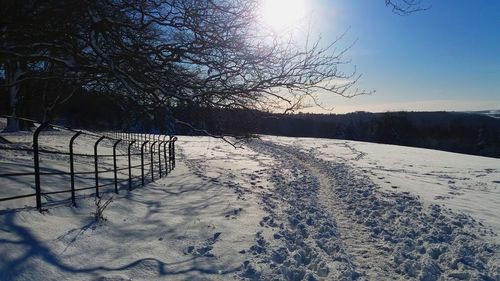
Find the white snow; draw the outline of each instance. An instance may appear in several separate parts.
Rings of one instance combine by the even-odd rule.
[[[93,222],[94,198],[79,192],[76,208],[69,206],[68,194],[43,197],[46,212],[41,214],[33,208],[34,198],[0,203],[0,280],[70,280],[499,280],[498,258],[499,208],[499,160],[422,149],[335,140],[263,136],[262,139],[241,143],[236,149],[218,138],[180,136],[177,145],[177,167],[168,176],[128,192],[126,182],[121,187],[119,196],[107,191],[103,200],[113,195],[113,200],[104,213],[107,221]],[[31,156],[23,152],[0,150],[0,173],[31,171]],[[0,178],[0,198],[33,191],[32,177],[22,178]],[[43,148],[65,151],[71,134],[55,130],[43,133]],[[67,159],[60,156],[42,155],[43,170],[67,171]],[[50,191],[69,188],[68,177],[42,176],[42,189]],[[32,144],[28,133],[1,134],[14,143],[8,146],[28,147]],[[82,137],[76,147],[79,153],[93,153],[94,138]],[[77,171],[93,171],[93,159],[76,158]],[[99,149],[100,153],[110,154],[112,142],[106,140]],[[76,186],[93,185],[93,174],[89,180],[78,180]],[[110,158],[102,158],[99,166],[110,168]],[[128,171],[123,171],[119,179],[126,180]],[[126,152],[126,145],[119,145],[120,153]],[[119,167],[126,165],[126,159],[119,159]],[[102,180],[111,182],[112,173]],[[134,169],[135,177],[141,172]]]
[[[395,192],[409,192],[420,197],[424,203],[431,203],[440,204],[459,212],[463,212],[472,216],[493,229],[496,234],[500,233],[500,159],[476,156],[433,150],[400,146],[351,141],[305,138],[264,137],[264,139],[283,144],[294,146],[305,152],[313,154],[323,160],[346,163],[369,177],[374,183],[388,191]],[[500,243],[500,236],[495,236],[496,243]]]
[[[251,246],[263,212],[258,206],[256,196],[242,194],[242,190],[253,187],[258,180],[247,175],[257,173],[258,159],[255,152],[248,150],[235,150],[228,144],[208,138],[185,138],[178,143],[178,163],[175,170],[165,178],[131,192],[122,189],[104,213],[107,221],[100,223],[93,222],[91,213],[95,211],[94,199],[80,196],[77,202],[78,208],[71,207],[66,203],[49,207],[47,212],[41,214],[31,208],[1,211],[0,247],[0,280],[35,280],[42,276],[47,280],[87,280],[101,278],[98,280],[199,280],[207,277],[213,280],[225,280],[231,277],[244,261],[245,255],[240,253]],[[0,150],[2,158],[0,172],[20,171],[29,166],[32,157],[21,158],[16,152]],[[59,143],[67,143],[68,133],[49,132],[44,144],[53,148],[65,148]],[[67,169],[67,161],[49,155],[44,162],[45,168],[62,171]],[[9,196],[12,190],[3,188],[10,186],[21,187],[33,180],[29,177],[24,182],[8,179],[1,179],[2,197]],[[43,190],[68,189],[68,180],[42,180]],[[20,204],[34,205],[34,198],[0,202],[2,209]],[[93,153],[93,140],[81,138],[79,152]],[[212,172],[201,174],[193,163],[209,164]],[[29,138],[18,135],[5,137],[11,140],[29,142]],[[78,166],[92,171],[93,164],[77,162]],[[104,144],[100,153],[109,153],[110,146]],[[45,198],[44,202],[54,202],[62,198]],[[113,193],[106,193],[103,200],[110,197]],[[228,154],[221,151],[232,151],[230,159]],[[60,181],[59,186],[49,185]]]

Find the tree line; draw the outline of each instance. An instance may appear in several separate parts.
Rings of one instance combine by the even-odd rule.
[[[380,113],[358,112],[343,114],[275,114],[244,110],[220,110],[211,108],[197,109],[191,109],[187,106],[184,110],[182,118],[193,118],[193,120],[205,120],[200,126],[210,132],[217,134],[239,135],[260,134],[296,137],[307,137],[341,139],[399,145],[433,149],[476,155],[500,158],[500,119],[477,113],[449,112],[390,112]],[[177,132],[185,134],[199,134],[201,133],[186,126],[178,126]]]
[[[146,110],[132,100],[122,96],[103,95],[98,92],[78,91],[65,103],[55,108],[52,113],[53,122],[77,128],[106,129],[117,129],[135,132],[142,132],[193,135],[231,135],[241,137],[263,134],[296,137],[307,137],[341,139],[410,146],[500,158],[500,119],[481,114],[456,112],[392,112],[380,113],[358,112],[346,114],[292,114],[272,113],[246,109],[231,109],[186,102],[171,106],[168,111],[159,106],[155,111]],[[38,106],[43,101],[40,95],[31,95],[24,103],[23,112],[40,120],[46,112]],[[8,113],[8,107],[0,108],[0,113]],[[1,99],[0,104],[4,104]]]

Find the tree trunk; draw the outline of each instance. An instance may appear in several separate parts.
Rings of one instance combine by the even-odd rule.
[[[9,90],[9,96],[10,116],[12,117],[7,118],[7,125],[2,132],[17,132],[20,128],[20,124],[19,120],[15,118],[17,113],[16,109],[17,109],[19,93],[19,85],[16,83],[22,74],[23,74],[20,65],[20,61],[13,61],[9,60],[7,63],[6,72],[7,83]]]

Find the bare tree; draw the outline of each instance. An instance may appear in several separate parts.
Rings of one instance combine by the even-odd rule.
[[[428,9],[429,7],[424,5],[423,1],[421,0],[385,0],[385,2],[386,6],[390,7],[394,13],[401,15],[406,15],[420,11],[422,11]]]
[[[350,90],[358,77],[354,71],[343,72],[342,67],[350,61],[344,58],[346,49],[339,49],[336,41],[326,45],[317,40],[312,43],[298,44],[287,36],[277,36],[258,27],[256,16],[258,0],[156,0],[45,1],[27,0],[23,1],[3,1],[0,16],[0,61],[6,77],[5,82],[9,91],[12,114],[15,115],[20,88],[26,80],[59,80],[100,91],[126,95],[145,108],[152,108],[184,102],[192,102],[219,107],[267,110],[280,108],[286,111],[293,110],[303,105],[305,98],[314,100],[317,90],[343,96],[352,96],[360,93]],[[418,3],[412,0],[385,0],[386,5],[391,6],[396,12],[411,11]],[[9,120],[9,129],[16,130],[16,123]],[[61,97],[57,102],[64,101]]]

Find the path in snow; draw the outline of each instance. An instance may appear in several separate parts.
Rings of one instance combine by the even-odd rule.
[[[247,267],[247,278],[280,276],[287,280],[314,280],[323,278],[339,280],[365,279],[370,280],[404,279],[437,280],[443,278],[461,280],[498,280],[498,268],[494,260],[499,246],[486,243],[479,236],[481,226],[471,217],[446,210],[437,205],[424,206],[418,198],[407,193],[391,193],[381,189],[366,177],[344,164],[320,160],[295,148],[264,142],[255,142],[249,145],[256,150],[271,155],[279,160],[279,165],[275,166],[271,180],[275,185],[275,191],[263,199],[265,209],[271,216],[263,221],[267,226],[278,228],[276,235],[269,241],[259,234],[253,252],[256,257]]]
[[[335,217],[342,240],[346,246],[354,262],[364,270],[364,274],[371,280],[389,280],[391,269],[388,261],[391,257],[385,252],[380,249],[382,245],[378,244],[370,236],[370,229],[361,224],[352,223],[351,219],[345,212],[345,208],[339,208],[339,204],[332,187],[339,184],[322,172],[320,167],[315,163],[307,163],[305,159],[298,158],[302,162],[305,167],[308,167],[313,176],[319,180],[320,186],[319,195],[320,201],[328,212],[330,216]]]
[[[500,244],[500,231],[500,213],[497,208],[500,204],[500,159],[490,158],[426,149],[343,140],[263,136],[263,139],[287,146],[293,146],[303,152],[314,155],[319,159],[330,162],[340,162],[348,165],[358,172],[362,173],[370,178],[374,184],[388,192],[407,192],[418,197],[424,205],[437,204],[449,208],[458,213],[466,213],[493,231],[484,235],[494,244]]]

